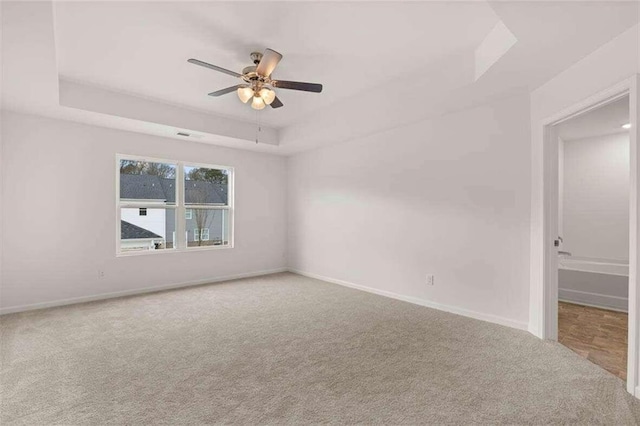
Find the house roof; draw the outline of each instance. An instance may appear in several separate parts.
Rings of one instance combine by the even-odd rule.
[[[185,183],[185,202],[188,204],[226,204],[227,200],[227,197],[222,184],[217,184],[209,182],[200,181],[186,180]]]
[[[158,176],[141,174],[120,174],[120,195],[121,199],[139,200],[161,200],[167,203],[175,203],[175,179],[163,178]],[[226,185],[222,184],[203,181],[185,180],[185,200],[187,204],[226,204],[228,199]]]
[[[154,233],[148,230],[138,226],[125,221],[121,219],[121,239],[143,239],[158,238],[162,238],[161,236]]]
[[[163,200],[167,199],[164,188],[162,186],[158,176],[141,174],[136,175],[130,174],[124,174],[120,173],[120,198],[125,199]]]

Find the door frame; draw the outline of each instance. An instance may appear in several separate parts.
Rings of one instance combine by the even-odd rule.
[[[558,140],[555,126],[563,122],[628,95],[630,104],[630,182],[629,264],[628,339],[627,391],[640,399],[638,371],[640,361],[638,315],[640,311],[640,290],[638,280],[638,269],[640,249],[638,245],[640,238],[638,223],[639,200],[638,193],[639,184],[638,170],[639,158],[638,143],[640,139],[638,93],[640,86],[640,75],[636,74],[625,80],[565,109],[542,121],[543,139],[543,247],[544,255],[542,265],[543,270],[541,299],[541,337],[550,340],[557,340],[558,332],[557,313],[558,301],[558,255],[554,242],[557,238],[558,222],[558,185],[559,161]]]

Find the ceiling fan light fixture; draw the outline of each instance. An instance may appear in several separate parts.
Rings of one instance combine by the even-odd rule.
[[[253,89],[249,86],[243,85],[245,86],[238,87],[237,92],[239,98],[243,103],[247,103],[253,96],[254,98],[254,93]]]
[[[264,101],[260,96],[256,95],[253,98],[251,105],[252,108],[257,110],[261,110],[265,108],[266,105]]]
[[[283,57],[281,54],[271,49],[266,49],[264,53],[252,52],[251,57],[253,65],[246,67],[240,73],[193,58],[187,60],[187,62],[240,79],[241,83],[208,93],[208,95],[215,98],[235,92],[243,103],[251,103],[252,108],[258,110],[264,109],[268,105],[275,110],[285,106],[276,94],[274,88],[315,93],[321,93],[323,88],[322,84],[294,81],[275,80],[270,77]]]
[[[275,99],[276,95],[274,91],[268,88],[263,88],[259,91],[259,95],[262,99],[266,105],[270,105]]]

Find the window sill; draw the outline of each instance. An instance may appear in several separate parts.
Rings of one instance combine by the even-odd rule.
[[[204,251],[211,251],[232,249],[234,248],[233,244],[229,245],[208,246],[200,247],[194,247],[179,249],[173,249],[151,250],[144,251],[126,252],[117,252],[115,257],[127,257],[144,256],[161,254],[170,253],[184,253]]]

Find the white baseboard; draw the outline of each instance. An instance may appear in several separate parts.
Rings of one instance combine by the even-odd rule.
[[[531,325],[531,322],[527,329],[529,333],[541,339],[543,338],[537,327]]]
[[[60,300],[0,308],[0,315],[74,304],[148,293],[225,281],[266,275],[288,271],[304,276],[387,297],[443,311],[526,331],[528,328],[528,324],[493,315],[476,312],[453,306],[442,304],[369,287],[298,270],[284,267],[270,270],[266,270],[179,283],[167,285],[120,291]]]
[[[266,270],[212,278],[166,285],[120,291],[60,300],[0,308],[0,315],[61,306],[108,299],[126,296],[156,292],[167,290],[206,284],[237,279],[254,277],[289,271],[288,268],[283,267],[270,270]]]
[[[563,289],[559,289],[558,294],[558,300],[564,302],[573,303],[600,308],[605,309],[623,312],[628,312],[628,298],[605,295],[597,293],[586,292],[575,290]]]
[[[438,303],[410,296],[407,296],[358,284],[356,284],[341,280],[323,276],[316,274],[290,268],[289,272],[343,286],[364,291],[375,294],[439,310],[501,325],[521,330],[528,331],[528,323],[516,321],[498,316],[476,312],[453,306]]]

